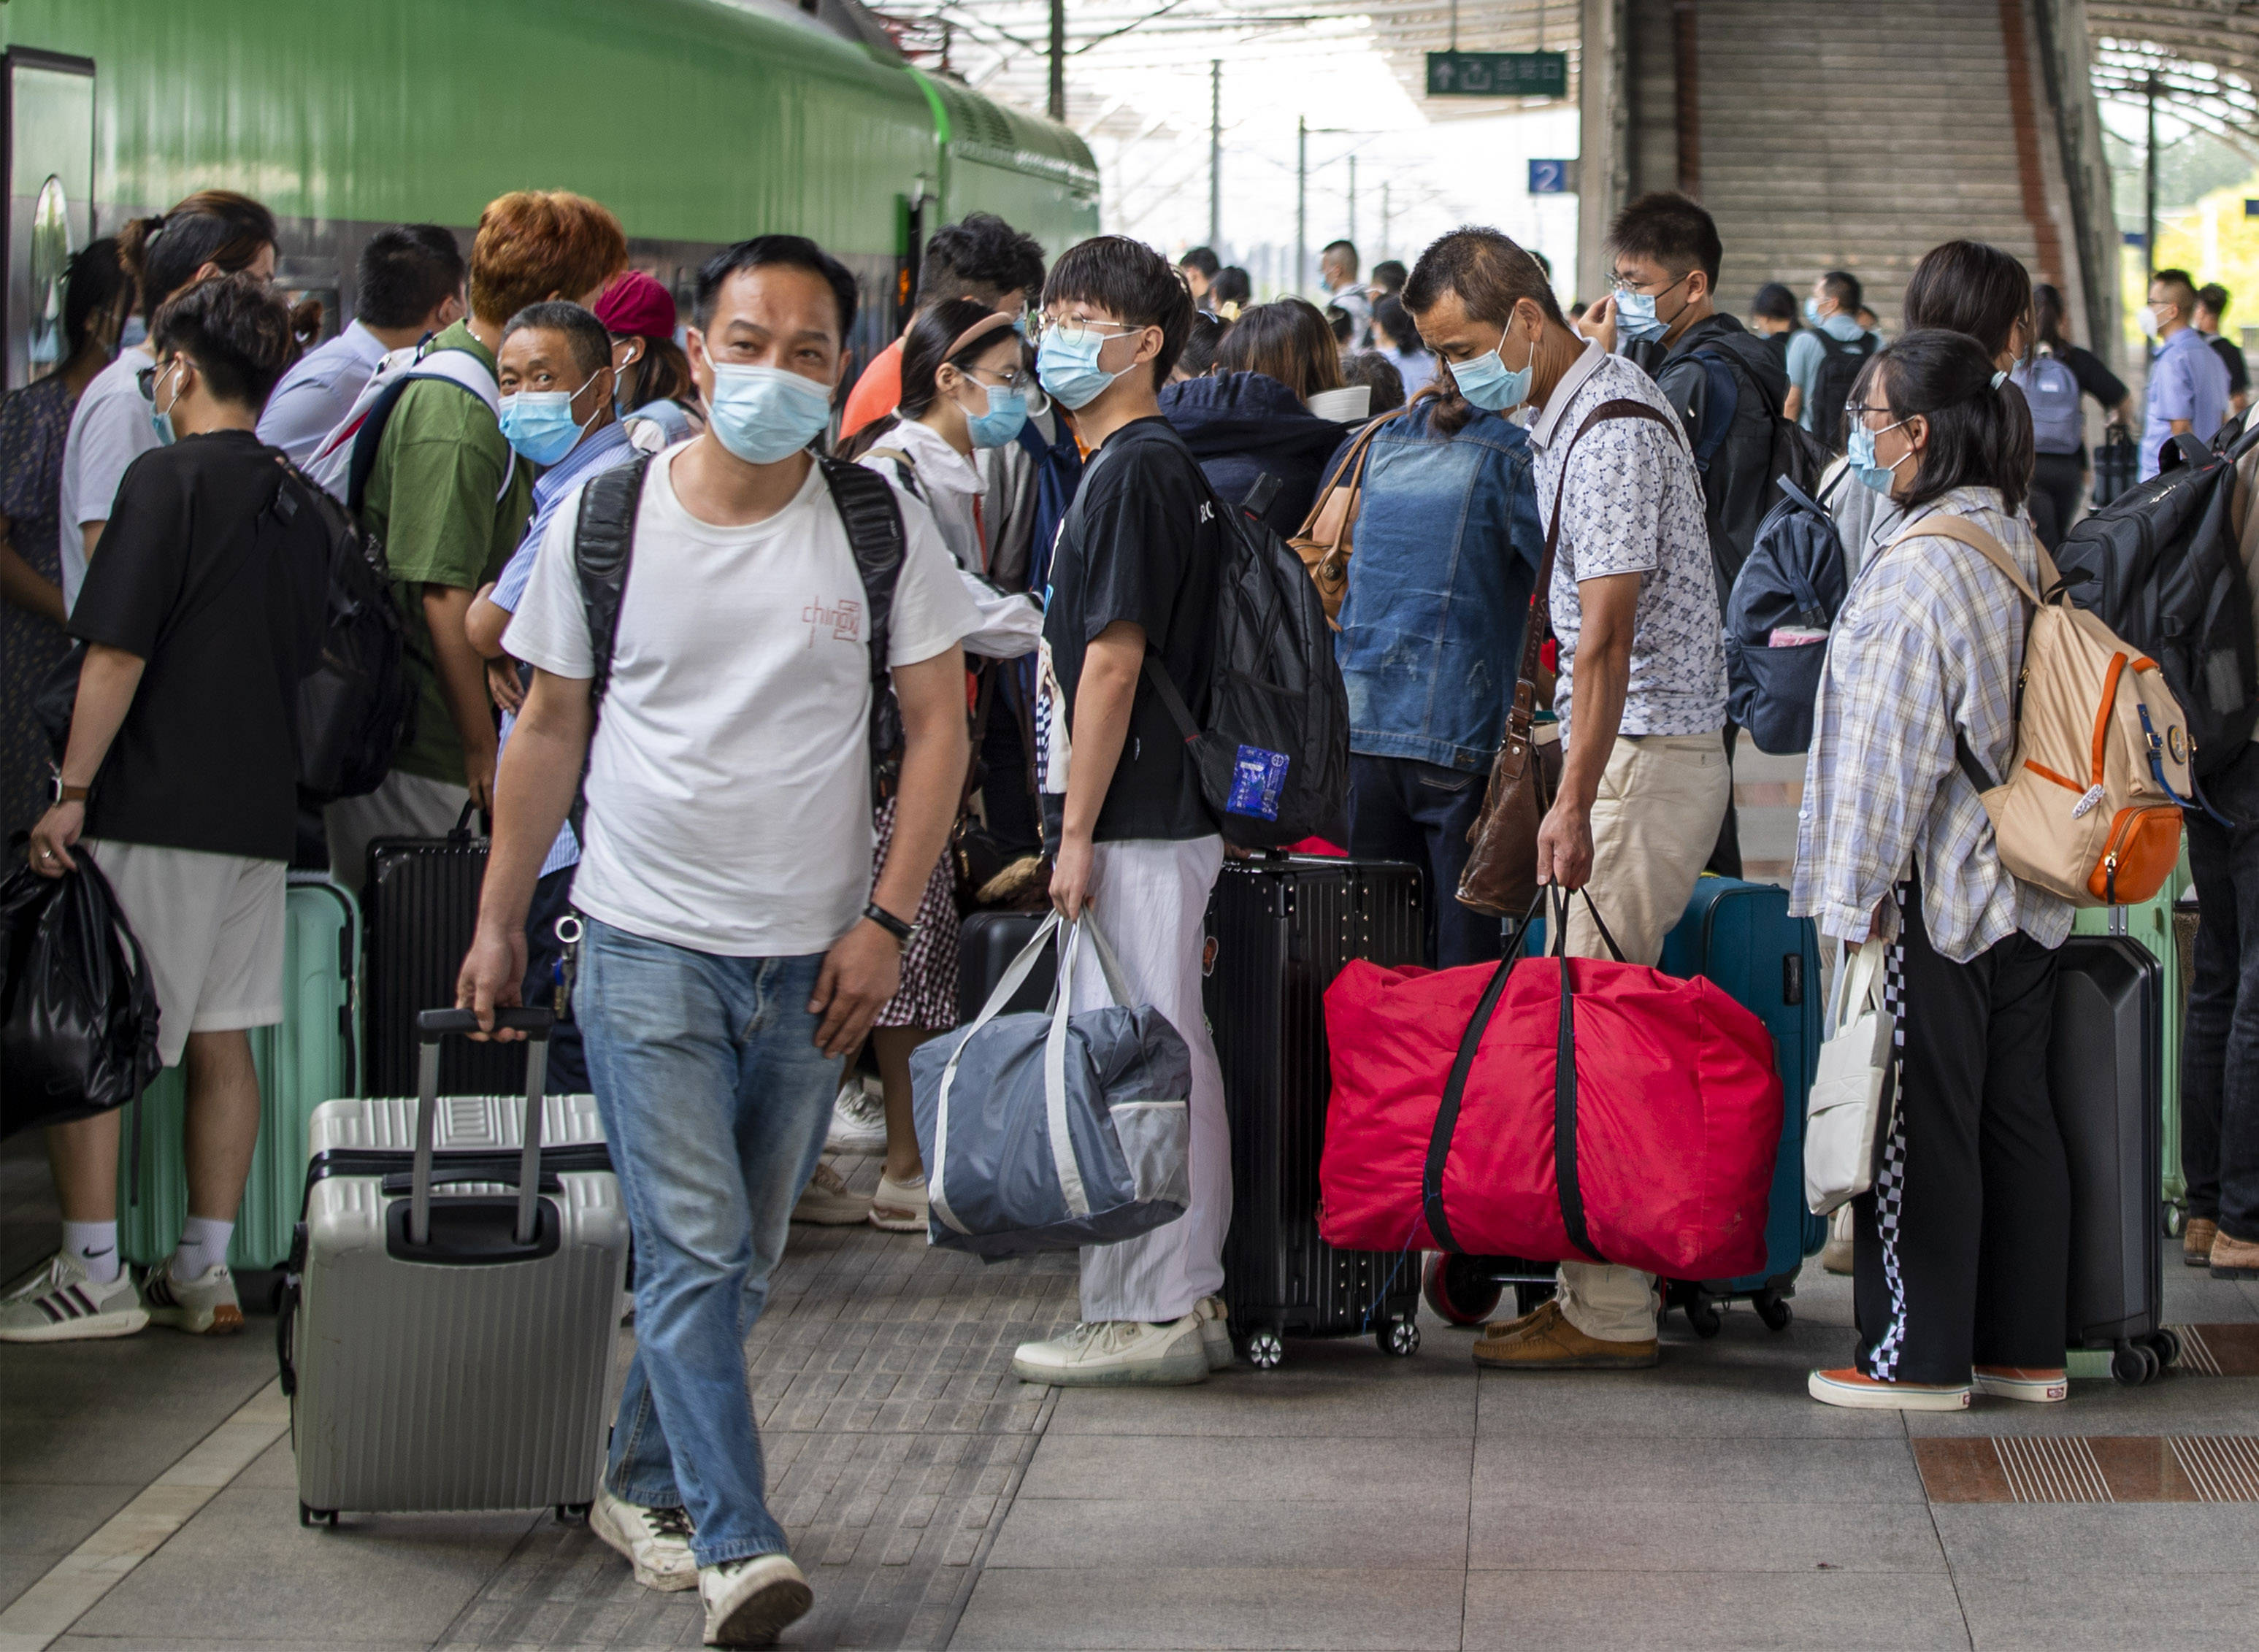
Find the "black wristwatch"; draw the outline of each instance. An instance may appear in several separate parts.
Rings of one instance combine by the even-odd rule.
[[[907,951],[913,943],[923,925],[914,922],[906,922],[873,902],[866,905],[861,916],[874,922],[894,937],[903,951]]]

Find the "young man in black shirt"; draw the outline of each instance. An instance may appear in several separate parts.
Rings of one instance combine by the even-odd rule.
[[[260,1097],[246,1029],[281,1020],[286,867],[296,838],[296,701],[299,680],[318,663],[328,565],[312,509],[297,511],[293,530],[270,509],[286,473],[253,431],[267,395],[297,353],[287,303],[249,274],[207,280],[171,298],[154,317],[155,360],[140,379],[161,443],[126,471],[68,623],[87,649],[54,802],[32,831],[27,854],[35,872],[61,878],[89,858],[108,879],[147,959],[160,1012],[159,1051],[167,1066],[187,1060],[188,1221],[175,1256],[138,1283],[119,1266],[116,1216],[118,1112],[48,1130],[64,1222],[61,1250],[0,1305],[0,1341],[54,1341],[131,1334],[152,1321],[196,1334],[239,1330],[243,1321],[225,1257],[260,1124]]]
[[[1120,958],[1131,1000],[1158,1008],[1191,1049],[1190,1202],[1182,1217],[1137,1239],[1082,1250],[1080,1321],[1066,1336],[1020,1347],[1014,1369],[1023,1380],[1065,1385],[1198,1382],[1232,1357],[1222,1308],[1222,1247],[1230,1208],[1229,1144],[1220,1071],[1202,1011],[1201,965],[1205,911],[1223,845],[1175,724],[1142,673],[1149,652],[1200,717],[1206,712],[1225,522],[1192,453],[1159,411],[1158,397],[1191,326],[1194,303],[1182,279],[1155,251],[1126,238],[1107,236],[1073,246],[1056,264],[1045,286],[1037,371],[1046,392],[1073,413],[1083,441],[1095,448],[1056,543],[1046,595],[1038,725],[1049,839],[1055,847],[1052,903],[1068,920],[1091,914]],[[1108,996],[1099,971],[1077,973],[1073,1008],[1095,1008]]]

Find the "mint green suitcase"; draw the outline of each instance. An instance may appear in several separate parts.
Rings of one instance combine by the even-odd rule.
[[[308,1120],[322,1102],[359,1093],[359,1018],[354,987],[360,953],[359,916],[353,898],[324,874],[292,874],[287,895],[282,1022],[250,1031],[262,1098],[261,1125],[228,1259],[236,1270],[279,1268],[289,1255],[304,1183]],[[136,1110],[126,1111],[119,1158],[120,1249],[126,1260],[147,1266],[172,1255],[188,1214],[183,1142],[185,1065],[165,1069],[139,1099],[139,1197],[134,1187]]]

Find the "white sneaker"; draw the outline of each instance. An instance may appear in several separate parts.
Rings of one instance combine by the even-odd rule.
[[[244,1321],[231,1272],[224,1264],[216,1264],[192,1282],[176,1279],[167,1261],[150,1270],[142,1280],[141,1290],[150,1322],[198,1335],[227,1335],[242,1331]]]
[[[1196,1304],[1194,1312],[1200,1321],[1204,1351],[1211,1371],[1231,1368],[1236,1357],[1228,1322],[1228,1307],[1222,1296],[1208,1296]]]
[[[809,1184],[795,1204],[790,1220],[820,1225],[858,1225],[867,1220],[871,1201],[868,1196],[851,1193],[840,1173],[830,1164],[820,1162]]]
[[[1144,1321],[1080,1322],[1058,1339],[1019,1345],[1013,1361],[1014,1372],[1023,1381],[1065,1386],[1130,1385],[1182,1385],[1205,1381],[1211,1369],[1199,1314],[1195,1312],[1158,1327]]]
[[[605,1489],[601,1489],[589,1511],[588,1525],[596,1535],[631,1562],[637,1583],[647,1588],[668,1592],[697,1587],[698,1570],[691,1549],[692,1524],[682,1507],[655,1508],[632,1504]]]
[[[0,1342],[39,1342],[121,1336],[138,1332],[150,1321],[129,1270],[121,1269],[117,1278],[106,1284],[95,1284],[80,1258],[59,1251],[0,1301]]]
[[[909,1182],[898,1182],[882,1174],[871,1204],[868,1219],[874,1227],[891,1232],[926,1232],[930,1228],[927,1178],[922,1174]]]
[[[696,1580],[706,1613],[704,1643],[710,1646],[768,1645],[777,1633],[805,1614],[812,1605],[814,1596],[805,1576],[787,1555],[773,1553],[701,1569]]]
[[[837,1093],[824,1148],[827,1153],[869,1156],[885,1152],[887,1141],[883,1093],[874,1081],[855,1073]]]

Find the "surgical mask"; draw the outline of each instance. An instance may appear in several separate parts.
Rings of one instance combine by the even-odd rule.
[[[805,447],[828,427],[830,417],[831,389],[798,374],[767,367],[724,364],[714,363],[715,389],[709,402],[709,427],[726,451],[747,463],[766,465],[778,462]]]
[[[1532,377],[1532,365],[1512,370],[1503,365],[1501,352],[1506,335],[1502,331],[1500,346],[1482,356],[1450,365],[1450,373],[1462,395],[1473,405],[1486,411],[1505,412],[1527,401]]]
[[[161,446],[173,445],[177,438],[170,406],[160,409],[154,405],[153,394],[153,407],[148,416],[153,431]],[[165,381],[180,364],[175,362],[169,365],[165,373],[159,376],[153,389],[160,393]],[[180,396],[176,392],[172,404],[176,407]]]
[[[1807,323],[1815,327],[1821,324],[1822,318],[1819,312],[1817,302],[1814,297],[1806,296],[1802,302],[1802,312]]]
[[[1660,340],[1667,334],[1671,324],[1659,317],[1657,306],[1661,295],[1651,295],[1628,289],[1619,289],[1614,295],[1614,312],[1619,338],[1625,342],[1642,343]],[[1684,275],[1664,290],[1669,292],[1688,279]]]
[[[1027,397],[1023,391],[986,385],[987,411],[966,414],[969,436],[975,448],[991,449],[1002,447],[1015,440],[1028,417]]]
[[[1091,403],[1130,367],[1109,374],[1099,364],[1100,353],[1108,337],[1086,328],[1069,338],[1056,327],[1046,330],[1037,351],[1037,376],[1044,391],[1070,410],[1077,410]]]
[[[571,402],[593,381],[593,377],[576,391],[521,391],[501,397],[499,417],[501,433],[519,455],[537,466],[548,466],[559,462],[576,446],[583,432],[583,423],[574,418]]]
[[[1899,460],[1887,466],[1878,462],[1876,449],[1877,436],[1900,428],[1902,420],[1878,432],[1871,430],[1862,421],[1853,424],[1847,444],[1847,461],[1860,482],[1868,488],[1888,495],[1894,482],[1896,465],[1911,455],[1902,455]]]

